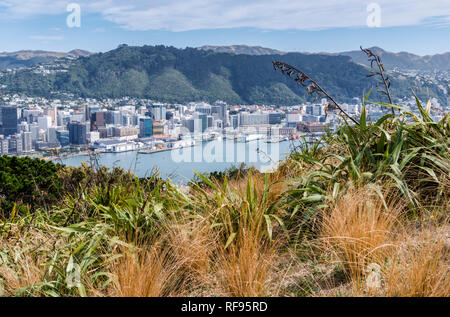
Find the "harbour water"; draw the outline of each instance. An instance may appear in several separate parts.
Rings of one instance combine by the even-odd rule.
[[[237,142],[232,140],[222,139],[219,139],[207,142],[202,142],[192,147],[159,152],[148,154],[140,154],[137,150],[133,151],[118,153],[101,153],[97,155],[97,160],[99,164],[110,168],[116,166],[131,171],[139,177],[145,177],[151,174],[153,168],[157,168],[160,172],[162,177],[168,178],[177,183],[185,183],[193,178],[195,174],[194,171],[201,173],[206,173],[216,171],[222,171],[233,166],[237,167],[243,163],[248,167],[252,166],[263,172],[268,171],[276,167],[279,161],[284,159],[293,147],[299,141],[284,141],[273,143],[268,143],[263,140],[257,140],[246,142]],[[89,162],[89,156],[76,156],[74,157],[53,160],[56,163],[61,163],[71,166],[80,166],[82,162]]]

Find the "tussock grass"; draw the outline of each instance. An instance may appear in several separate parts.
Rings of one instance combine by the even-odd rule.
[[[400,207],[393,205],[387,206],[382,198],[367,188],[351,191],[336,201],[330,208],[324,211],[321,233],[325,251],[331,251],[344,266],[355,287],[359,289],[361,283],[367,278],[368,268],[373,262],[378,265],[384,263],[396,247],[393,243],[399,228]]]
[[[270,271],[274,263],[276,255],[276,249],[273,242],[270,242],[268,238],[265,234],[264,222],[264,218],[260,209],[248,217],[245,213],[240,214],[239,222],[235,238],[226,248],[222,246],[219,250],[218,259],[218,266],[219,274],[222,279],[222,283],[227,295],[241,297],[254,297],[267,295],[269,286],[268,282]],[[224,221],[228,231],[234,230],[231,218]]]
[[[150,246],[141,246],[145,249],[125,249],[120,252],[120,256],[112,265],[114,295],[120,297],[150,297],[173,296],[174,287],[173,280],[180,264],[175,261],[168,249],[163,247],[160,242],[156,242]]]
[[[448,247],[448,227],[445,229],[424,230],[416,236],[411,233],[403,235],[398,243],[397,252],[386,266],[384,270],[384,284],[383,296],[408,297],[450,297],[450,251]]]
[[[404,205],[401,200],[395,200],[387,206],[377,195],[370,195],[370,189],[361,189],[349,193],[341,198],[328,210],[324,211],[322,233],[323,250],[332,254],[338,263],[342,263],[346,271],[353,296],[448,296],[450,291],[450,278],[448,240],[448,226],[440,229],[434,225],[423,224],[418,228],[415,222],[409,222],[402,212]]]

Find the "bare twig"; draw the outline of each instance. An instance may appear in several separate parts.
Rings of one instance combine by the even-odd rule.
[[[371,50],[369,49],[364,49],[361,46],[360,49],[367,55],[371,65],[371,68],[373,68],[373,63],[377,63],[378,71],[373,72],[367,76],[369,77],[373,77],[371,76],[379,75],[381,78],[385,88],[385,91],[380,91],[383,93],[388,97],[390,105],[391,104],[393,104],[392,98],[390,92],[390,85],[391,85],[389,77],[385,76],[384,71],[385,73],[384,66],[381,61],[381,58]],[[392,113],[395,115],[395,113],[394,108],[391,108]]]
[[[320,85],[303,72],[292,66],[283,62],[273,61],[273,65],[275,70],[280,69],[283,74],[287,74],[290,78],[295,74],[295,82],[303,87],[306,87],[306,90],[310,95],[323,96],[333,103],[333,105],[329,104],[328,105],[326,110],[336,108],[344,115],[356,124],[359,125],[358,121],[346,113],[342,108],[335,100],[335,99],[328,94]]]

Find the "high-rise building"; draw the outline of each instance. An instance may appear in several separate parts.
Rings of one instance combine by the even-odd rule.
[[[80,145],[85,144],[87,144],[87,127],[86,123],[76,122],[72,122],[68,124],[69,136],[69,142],[72,144]]]
[[[166,111],[167,107],[163,104],[159,103],[156,103],[150,106],[150,116],[151,116],[153,120],[162,121],[160,120],[165,120],[166,116]]]
[[[183,127],[185,127],[189,132],[193,133],[194,131],[194,120],[193,118],[185,119],[183,117],[182,122]]]
[[[38,125],[40,129],[45,130],[47,131],[51,126],[52,128],[52,120],[50,116],[41,116],[43,117],[38,117]]]
[[[23,152],[31,152],[33,148],[32,143],[32,133],[30,132],[22,132],[22,138]]]
[[[315,108],[311,105],[307,105],[306,108],[306,114],[312,115],[313,113],[313,108]]]
[[[58,143],[57,135],[56,132],[56,128],[54,127],[50,127],[47,132],[48,134],[47,141],[50,143],[54,144]]]
[[[175,114],[171,111],[166,111],[166,117],[165,119],[169,121],[169,120],[173,119],[174,115]]]
[[[152,122],[152,125],[153,135],[163,135],[164,133],[164,125],[163,121],[156,121],[156,120]]]
[[[23,149],[22,138],[20,134],[19,134],[10,135],[9,140],[8,148],[9,146],[8,152],[11,153],[21,154],[23,151]]]
[[[59,131],[57,130],[56,132],[57,138],[61,146],[66,146],[70,144],[70,138],[69,131],[65,131],[63,130]]]
[[[32,139],[33,141],[37,141],[39,138],[39,127],[37,123],[33,123],[29,125],[30,132],[32,133]]]
[[[113,133],[114,137],[136,136],[138,136],[139,132],[140,131],[136,128],[132,127],[113,127]]]
[[[119,111],[112,111],[111,115],[112,117],[112,124],[117,125],[121,125],[123,124],[121,112]]]
[[[111,123],[111,116],[108,111],[98,111],[91,114],[91,118],[90,123],[91,121],[91,127],[92,131],[96,131],[100,128],[105,128],[107,123]]]
[[[239,117],[240,119],[239,115],[232,115],[231,114],[230,119],[233,129],[237,129],[239,126]]]
[[[5,155],[9,153],[9,140],[4,138],[1,135],[0,138],[0,155]]]
[[[228,121],[227,108],[227,104],[224,102],[219,100],[214,103],[214,106],[218,106],[219,108],[219,119],[221,119],[223,123],[223,127],[225,127]]]
[[[0,135],[4,135],[6,137],[17,133],[18,118],[17,107],[13,107],[5,106],[4,107],[0,107]]]
[[[281,113],[275,112],[273,113],[269,113],[269,124],[281,124],[282,117]]]
[[[51,124],[52,126],[56,126],[57,124],[57,109],[58,108],[54,107],[51,109],[45,109],[44,111],[44,115],[49,116],[51,119]]]
[[[208,127],[208,116],[205,114],[198,113],[195,115],[194,122],[194,132],[199,133],[205,132]]]
[[[240,115],[240,125],[242,126],[255,125],[268,125],[269,123],[269,114],[265,113],[251,113],[241,112]]]
[[[18,132],[29,132],[29,126],[27,122],[25,121],[23,121],[18,124]]]
[[[313,109],[313,113],[312,114],[316,116],[320,116],[322,113],[322,106],[320,105],[314,105]]]
[[[196,104],[195,110],[196,112],[204,114],[209,115],[212,113],[211,105],[210,105],[206,103],[201,103],[197,105]]]
[[[148,117],[144,117],[139,119],[139,137],[142,138],[149,137],[153,135],[153,130],[152,119]]]

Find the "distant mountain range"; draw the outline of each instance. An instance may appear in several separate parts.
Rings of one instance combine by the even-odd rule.
[[[380,56],[386,69],[433,71],[450,71],[450,52],[441,54],[421,56],[405,52],[394,53],[386,51],[378,47],[372,47],[371,49]],[[214,46],[206,45],[198,48],[204,50],[211,50],[216,52],[236,54],[259,55],[272,55],[277,54],[282,55],[287,54],[287,52],[256,46],[239,45],[223,46]],[[350,51],[338,53],[321,53],[319,54],[336,55],[342,55],[351,57],[354,62],[368,66],[370,66],[366,55],[360,50],[356,50],[354,51]],[[306,55],[311,53],[302,53]]]
[[[0,70],[4,70],[8,68],[12,68],[27,67],[32,66],[38,64],[51,62],[57,59],[65,57],[70,57],[75,58],[83,56],[88,56],[93,53],[84,50],[78,49],[74,49],[67,53],[61,52],[56,52],[36,50],[23,50],[15,52],[0,52]]]
[[[211,102],[220,99],[232,104],[264,104],[287,105],[297,104],[311,99],[309,95],[290,78],[274,71],[272,65],[272,60],[280,60],[296,66],[307,73],[332,95],[342,102],[349,101],[355,97],[361,97],[377,84],[375,78],[367,78],[368,69],[351,61],[350,57],[338,55],[288,53],[281,55],[258,55],[218,53],[212,51],[192,48],[181,49],[163,46],[149,46],[137,47],[122,45],[116,49],[103,53],[98,53],[76,59],[70,62],[67,70],[50,74],[40,74],[27,69],[4,75],[0,79],[1,92],[50,97],[56,92],[70,93],[82,97],[105,98],[115,98],[128,96],[177,103],[202,100]],[[417,83],[413,79],[403,76],[392,76],[392,92],[395,97],[411,96],[410,87],[421,97],[431,95],[445,101],[445,96],[438,86],[434,84]],[[370,100],[386,101],[384,96],[376,93],[375,88]]]
[[[397,69],[405,71],[412,70],[427,71],[431,72],[438,71],[450,71],[450,52],[440,54],[421,56],[406,52],[393,53],[378,47],[370,47],[374,52],[380,56],[386,69],[391,70]],[[14,68],[31,66],[42,63],[47,63],[59,58],[68,57],[76,58],[89,56],[94,53],[85,50],[75,49],[69,52],[57,52],[33,50],[25,50],[14,52],[0,52],[0,71],[9,68]],[[264,55],[284,55],[288,53],[279,50],[258,46],[240,45],[220,46],[206,45],[197,48],[201,50],[209,50],[218,53],[223,53],[253,55],[259,56]],[[300,52],[306,55],[342,55],[351,57],[353,62],[367,66],[371,66],[365,54],[359,50],[336,53],[314,53]]]
[[[262,46],[235,45],[225,46],[217,46],[207,45],[197,48],[203,50],[209,50],[213,51],[217,53],[243,54],[250,55],[278,55],[276,54],[283,55],[287,53],[275,49],[260,47]]]
[[[378,47],[372,47],[371,50],[378,55],[379,55],[386,69],[412,70],[433,71],[450,71],[450,52],[432,55],[420,56],[406,52],[393,53],[384,50]],[[339,53],[339,54],[351,57],[354,62],[369,66],[370,64],[365,54],[362,51],[359,50],[355,51],[351,51]]]

